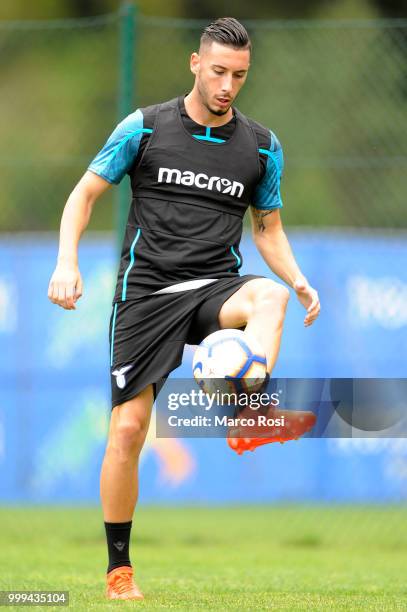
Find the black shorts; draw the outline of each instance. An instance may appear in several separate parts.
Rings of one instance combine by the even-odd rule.
[[[149,295],[129,301],[114,303],[111,317],[109,333],[110,341],[112,408],[132,398],[142,391],[149,384],[153,384],[154,398],[157,396],[170,372],[181,364],[185,344],[197,345],[209,334],[220,329],[218,319],[218,314],[224,302],[243,285],[250,280],[263,277],[255,275],[247,275],[234,278],[221,279],[197,289],[165,294]]]

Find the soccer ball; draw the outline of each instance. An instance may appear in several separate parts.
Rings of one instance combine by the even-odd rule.
[[[233,393],[240,392],[249,393],[259,390],[265,378],[267,361],[264,350],[257,339],[240,330],[232,329],[225,329],[213,333],[206,337],[197,348],[193,360],[193,374],[200,388],[206,393],[215,393],[219,391],[227,393]]]

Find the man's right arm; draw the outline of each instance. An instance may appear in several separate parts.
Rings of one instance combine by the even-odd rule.
[[[137,158],[143,135],[150,135],[152,128],[145,125],[143,112],[138,109],[118,124],[103,147],[92,161],[88,169],[69,197],[62,215],[60,234],[60,242],[57,266],[52,276],[49,287],[48,296],[51,301],[68,310],[75,309],[75,303],[82,294],[82,281],[78,266],[78,246],[79,240],[89,221],[95,200],[113,184],[118,184],[129,170]],[[149,116],[148,121],[153,121]]]
[[[48,291],[48,298],[54,303],[68,310],[75,309],[75,303],[82,296],[83,285],[78,265],[78,249],[79,239],[89,222],[95,202],[111,185],[107,180],[88,170],[72,191],[66,203],[61,220],[59,250],[56,268],[51,278]]]

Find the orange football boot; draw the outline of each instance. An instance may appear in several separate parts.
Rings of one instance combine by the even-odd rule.
[[[280,410],[275,408],[270,408],[266,415],[266,419],[282,419],[284,416],[284,425],[267,425],[259,424],[251,425],[243,424],[229,430],[227,440],[229,447],[240,455],[247,450],[253,451],[259,446],[270,443],[277,442],[283,443],[290,440],[296,440],[303,435],[312,429],[316,421],[316,415],[311,411]],[[239,419],[246,418],[256,418],[260,415],[249,408],[247,408],[239,414]]]
[[[133,580],[133,568],[128,566],[121,566],[110,571],[107,575],[107,580],[106,597],[109,599],[136,600],[143,600],[144,596]]]

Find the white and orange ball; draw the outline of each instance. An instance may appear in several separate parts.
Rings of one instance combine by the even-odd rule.
[[[193,374],[200,388],[207,393],[213,393],[217,391],[230,392],[243,391],[247,393],[257,391],[261,386],[265,378],[267,362],[265,352],[259,341],[245,332],[235,329],[224,329],[213,333],[206,337],[197,348],[193,360]]]

